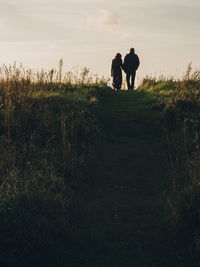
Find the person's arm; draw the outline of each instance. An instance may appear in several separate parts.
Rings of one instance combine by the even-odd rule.
[[[137,60],[137,68],[136,68],[137,70],[140,64],[140,61],[138,56],[136,54],[137,58],[136,56]]]
[[[127,70],[127,54],[124,59],[124,61],[122,65],[122,68],[126,74]]]
[[[127,63],[127,54],[124,59],[124,65],[128,64]]]
[[[111,77],[115,76],[114,75],[114,60],[112,60],[111,69]]]

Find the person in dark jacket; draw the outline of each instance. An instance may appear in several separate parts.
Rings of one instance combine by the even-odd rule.
[[[117,53],[115,57],[112,61],[111,70],[111,75],[113,78],[113,85],[114,89],[119,90],[121,89],[122,83],[122,57],[120,53]]]
[[[126,78],[128,90],[133,90],[134,88],[135,81],[136,71],[138,68],[140,64],[139,58],[135,53],[135,52],[134,48],[131,48],[130,51],[130,53],[125,56],[124,61],[123,68],[126,73]]]

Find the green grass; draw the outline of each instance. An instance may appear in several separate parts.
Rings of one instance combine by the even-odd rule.
[[[101,156],[91,170],[91,177],[94,177],[93,186],[89,185],[87,189],[87,195],[83,194],[83,213],[86,218],[90,235],[85,242],[81,256],[82,261],[77,260],[74,266],[137,266],[196,266],[194,261],[190,256],[186,244],[180,247],[180,243],[176,243],[175,237],[165,214],[166,200],[165,196],[169,191],[169,179],[164,160],[166,152],[163,145],[163,130],[161,126],[162,115],[153,109],[156,99],[149,94],[141,91],[131,92],[122,91],[118,93],[111,91],[105,91],[99,107],[99,116],[103,129],[103,143],[101,147]]]
[[[190,255],[188,239],[183,233],[198,207],[199,192],[181,180],[180,174],[188,173],[183,161],[188,158],[189,162],[197,162],[197,156],[190,158],[194,153],[194,134],[198,128],[199,90],[199,80],[178,81],[146,79],[137,91],[114,91],[107,87],[104,80],[91,81],[86,68],[82,73],[80,78],[72,77],[62,78],[61,61],[59,72],[39,73],[35,82],[34,75],[20,76],[15,68],[5,72],[4,77],[0,82],[0,148],[2,152],[0,156],[0,213],[1,217],[0,228],[0,262],[1,266],[47,266],[62,267],[66,266],[79,267],[120,267],[173,266],[178,267],[199,266],[199,262]],[[175,176],[179,190],[172,190],[171,176]],[[198,255],[198,228],[195,228],[195,247]],[[182,203],[186,200],[192,203],[190,213]],[[175,160],[178,156],[180,165],[174,166],[168,159]],[[177,225],[172,224],[178,218],[184,225],[178,229]],[[175,216],[169,216],[169,203],[171,203]],[[185,136],[183,129],[191,133]],[[185,143],[188,149],[185,156]],[[193,195],[195,202],[191,201]],[[195,146],[199,142],[195,140]],[[183,196],[177,200],[177,196]]]
[[[73,246],[76,242],[76,227],[74,221],[78,221],[79,207],[77,197],[72,187],[82,184],[87,180],[86,171],[91,163],[96,158],[95,146],[98,141],[99,126],[96,117],[97,87],[100,89],[102,81],[86,83],[82,79],[77,81],[77,85],[56,78],[49,81],[50,75],[42,73],[36,75],[27,71],[14,67],[0,69],[0,160],[0,244],[0,266],[17,266],[18,262],[20,266],[29,265],[33,255],[40,262],[56,262],[61,257],[62,251],[69,256]]]

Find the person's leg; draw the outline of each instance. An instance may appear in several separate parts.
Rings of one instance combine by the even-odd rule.
[[[116,91],[117,89],[118,77],[116,73],[114,73],[113,80],[113,86]]]
[[[113,81],[112,83],[114,90],[115,88],[115,77],[113,77]]]
[[[126,78],[128,90],[130,90],[131,86],[130,88],[130,73],[127,73],[126,76]]]
[[[131,73],[131,89],[134,90],[135,82],[135,74],[136,72],[135,71]]]
[[[119,75],[119,90],[121,90],[122,84],[122,71]]]
[[[116,76],[116,77],[115,81],[114,86],[117,91],[121,89],[121,82],[122,84],[121,80],[122,80],[120,75]]]
[[[135,71],[131,73],[131,89],[133,90],[134,89],[135,81],[136,71]]]

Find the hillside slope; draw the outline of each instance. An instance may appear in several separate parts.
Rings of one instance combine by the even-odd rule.
[[[165,214],[166,201],[165,196],[169,189],[169,185],[167,169],[165,158],[164,134],[160,123],[162,119],[160,113],[153,108],[154,99],[147,93],[138,91],[130,92],[125,91],[115,92],[110,90],[104,92],[100,102],[100,113],[99,117],[103,130],[103,143],[101,147],[101,156],[92,169],[90,174],[93,179],[93,184],[88,187],[87,194],[83,197],[82,201],[84,208],[84,216],[88,218],[89,245],[85,242],[84,249],[80,252],[81,264],[77,262],[77,266],[94,266],[103,267],[107,266],[120,267],[138,267],[151,266],[155,267],[174,266],[197,266],[190,257],[187,249],[176,243]]]

